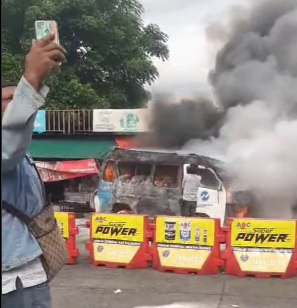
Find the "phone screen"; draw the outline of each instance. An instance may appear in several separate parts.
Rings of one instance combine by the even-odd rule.
[[[55,35],[55,39],[54,42],[57,44],[59,44],[59,40],[58,27],[56,21],[41,20],[39,21],[35,21],[35,26],[36,38],[37,40],[42,38],[52,33],[56,34]]]

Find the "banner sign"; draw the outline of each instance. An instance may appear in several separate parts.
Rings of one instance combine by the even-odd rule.
[[[93,131],[96,132],[119,132],[117,133],[126,132],[130,133],[135,132],[148,132],[148,119],[149,113],[148,109],[94,109],[93,112]]]
[[[157,217],[156,222],[156,235],[157,249],[161,265],[165,267],[201,269],[210,254],[215,242],[215,221],[210,219],[205,219],[178,217]]]
[[[113,262],[126,264],[130,263],[135,256],[144,240],[144,217],[139,216],[98,214],[92,216],[92,232],[94,255],[94,260],[96,261]]]
[[[236,259],[242,271],[251,272],[284,273],[285,273],[291,259],[295,245],[296,237],[296,221],[290,221],[254,220],[243,219],[241,220],[237,219],[232,221],[231,228],[231,245]]]
[[[39,110],[37,113],[36,118],[34,124],[34,132],[39,133],[47,132],[46,131],[46,111],[44,110]]]

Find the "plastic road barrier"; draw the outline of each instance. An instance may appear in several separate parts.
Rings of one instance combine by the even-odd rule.
[[[62,235],[65,240],[65,244],[67,248],[69,255],[69,260],[68,265],[72,265],[76,263],[76,260],[79,256],[79,251],[76,246],[76,237],[79,233],[79,231],[75,224],[75,213],[57,212],[55,212],[55,217],[56,219]]]
[[[253,276],[261,278],[267,278],[277,276],[283,278],[297,276],[296,228],[297,224],[296,220],[273,220],[251,219],[229,219],[228,224],[226,238],[227,239],[226,250],[222,257],[225,259],[225,272],[228,274],[242,277],[249,276]]]
[[[95,266],[104,266],[112,268],[123,267],[128,269],[147,268],[152,257],[149,254],[149,242],[148,238],[149,228],[149,217],[140,215],[99,214],[93,214],[90,225],[90,242],[85,246],[90,253],[90,263]]]
[[[172,217],[158,216],[155,220],[155,225],[153,251],[153,268],[159,271],[170,271],[176,273],[194,273],[203,275],[219,273],[224,262],[220,258],[220,244],[222,240],[220,225],[220,220],[216,219],[179,217]]]

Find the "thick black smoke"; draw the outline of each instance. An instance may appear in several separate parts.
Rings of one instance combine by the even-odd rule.
[[[257,100],[263,100],[280,103],[282,99],[287,104],[296,103],[296,89],[293,88],[293,79],[297,77],[297,0],[260,0],[240,19],[233,23],[230,36],[227,42],[217,56],[216,61],[215,68],[210,74],[210,79],[222,108],[226,109],[238,105],[245,105]],[[279,84],[286,79],[286,84]],[[275,87],[275,92],[271,87]]]
[[[208,100],[203,98],[195,100],[182,100],[178,103],[169,101],[165,99],[161,99],[153,103],[152,108],[152,114],[151,129],[153,133],[150,143],[153,145],[166,148],[181,148],[188,140],[197,138],[203,140],[207,139],[211,136],[217,135],[222,123],[223,113]]]
[[[212,25],[211,30],[219,29],[211,38],[221,38],[223,46],[217,55],[214,68],[209,79],[213,87],[219,108],[218,110],[210,103],[200,104],[194,101],[175,104],[156,102],[153,109],[153,125],[155,140],[164,145],[179,145],[186,142],[183,149],[190,152],[226,160],[227,169],[234,181],[235,189],[252,191],[258,203],[257,210],[258,217],[289,217],[296,210],[297,198],[297,35],[297,0],[251,0],[249,8],[243,8],[237,16],[231,20],[223,32],[224,24]]]
[[[259,0],[253,2],[252,6],[244,12],[240,19],[234,20],[228,30],[229,35],[222,49],[218,52],[214,70],[210,72],[209,79],[216,95],[218,108],[206,99],[200,100],[182,100],[178,103],[174,103],[169,99],[156,100],[153,104],[151,126],[153,133],[151,141],[154,145],[166,147],[179,147],[185,144],[189,139],[209,139],[218,135],[218,131],[224,123],[230,121],[226,116],[229,109],[236,106],[244,106],[250,104],[256,100],[261,100],[273,105],[273,110],[278,109],[276,113],[283,112],[287,115],[297,112],[296,104],[297,98],[296,84],[297,68],[297,0]],[[217,25],[218,29],[222,25]]]

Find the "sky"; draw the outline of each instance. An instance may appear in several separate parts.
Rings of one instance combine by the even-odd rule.
[[[244,3],[246,0],[140,0],[145,9],[144,20],[145,23],[155,23],[160,26],[161,30],[169,35],[169,40],[168,44],[170,52],[170,59],[165,62],[154,60],[160,75],[157,81],[149,88],[153,93],[168,92],[183,96],[210,95],[211,91],[207,81],[208,72],[214,65],[214,59],[216,51],[207,38],[205,30],[207,26],[217,19],[223,19],[232,5]]]

